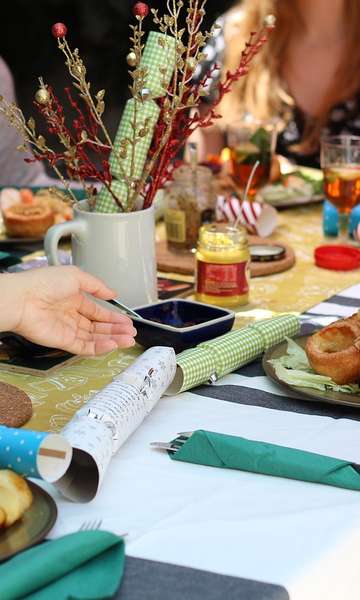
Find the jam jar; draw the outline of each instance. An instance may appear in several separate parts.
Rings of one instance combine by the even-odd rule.
[[[196,255],[196,299],[209,304],[227,307],[247,304],[249,299],[250,257],[246,233],[244,227],[236,227],[226,224],[210,224],[201,226]]]

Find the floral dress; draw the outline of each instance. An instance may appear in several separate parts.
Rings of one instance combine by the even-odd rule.
[[[305,127],[309,118],[299,107],[294,106],[290,117],[287,121],[284,129],[279,133],[276,152],[299,164],[306,166],[316,167],[320,166],[319,152],[308,154],[293,151],[292,146],[299,143],[302,139]],[[354,97],[339,103],[331,109],[327,123],[323,130],[323,135],[338,135],[347,134],[360,136],[360,92]],[[216,21],[221,27],[215,30],[215,34],[209,41],[204,51],[207,56],[195,73],[195,79],[199,80],[216,64],[221,66],[224,58],[225,44],[224,34],[225,18],[221,18]],[[208,96],[203,99],[209,102],[213,99],[214,87],[220,76],[220,70],[216,70],[214,75]]]

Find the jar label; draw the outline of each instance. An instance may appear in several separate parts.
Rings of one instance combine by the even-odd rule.
[[[213,264],[197,260],[197,293],[215,296],[229,297],[246,294],[249,289],[249,280],[248,276],[249,270],[247,261],[234,264]]]
[[[165,220],[167,240],[172,242],[183,243],[186,241],[186,216],[184,211],[173,209],[167,209],[165,212]]]

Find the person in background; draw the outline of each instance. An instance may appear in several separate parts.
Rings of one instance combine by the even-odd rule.
[[[105,308],[92,299],[108,300],[116,297],[117,293],[109,288],[99,279],[73,266],[63,266],[61,267],[47,267],[19,273],[0,274],[0,331],[11,331],[24,337],[37,344],[62,349],[73,354],[88,355],[96,355],[110,352],[120,347],[124,348],[134,346],[136,331],[128,317],[118,312]]]
[[[17,147],[23,144],[23,139],[14,127],[11,127],[4,116],[0,114],[0,186],[32,186],[49,185],[49,179],[46,174],[43,166],[41,162],[27,163],[23,160],[26,156],[31,157],[31,152],[25,154],[17,151]],[[8,67],[0,56],[0,94],[10,102],[16,102],[13,78]]]
[[[207,59],[195,75],[198,79],[216,62],[224,72],[237,67],[242,51],[251,31],[259,30],[266,15],[273,14],[276,18],[276,27],[250,68],[249,74],[241,79],[224,98],[219,107],[219,111],[223,116],[217,127],[201,130],[196,140],[203,160],[209,154],[218,154],[226,142],[224,133],[227,125],[246,111],[261,119],[280,118],[280,132],[278,137],[277,152],[302,165],[319,167],[319,142],[322,135],[334,135],[345,134],[360,135],[360,42],[358,32],[360,20],[360,0],[297,0],[242,0],[218,21],[221,27],[206,48]],[[209,95],[216,93],[213,86]]]

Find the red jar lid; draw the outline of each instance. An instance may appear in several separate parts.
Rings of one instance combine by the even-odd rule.
[[[315,260],[316,265],[322,268],[341,271],[353,270],[360,267],[360,250],[352,246],[342,245],[324,245],[316,248],[314,252]]]

